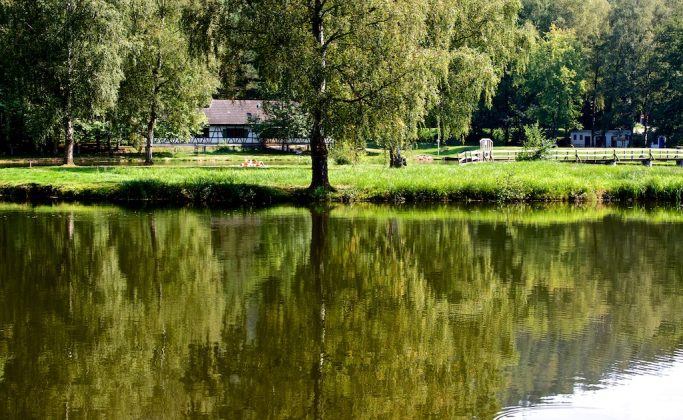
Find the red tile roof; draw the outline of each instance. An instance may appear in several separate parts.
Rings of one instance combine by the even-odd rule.
[[[263,108],[263,101],[259,100],[212,100],[210,107],[203,110],[207,118],[210,125],[244,125],[248,124],[249,115],[255,118],[264,119],[265,115]]]

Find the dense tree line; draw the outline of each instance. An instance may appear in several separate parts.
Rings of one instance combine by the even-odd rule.
[[[94,142],[99,146],[124,143],[146,146],[146,159],[150,164],[155,136],[187,139],[205,123],[199,109],[213,97],[274,99],[297,104],[309,125],[313,164],[312,187],[327,187],[328,139],[361,145],[373,140],[388,149],[391,166],[402,165],[401,150],[416,139],[419,127],[433,127],[441,138],[459,140],[491,134],[502,142],[519,142],[526,126],[538,123],[552,139],[577,127],[593,130],[632,127],[641,122],[644,139],[654,128],[678,142],[682,134],[683,1],[645,0],[458,0],[421,0],[417,1],[345,0],[248,1],[244,0],[0,0],[0,150],[7,154],[19,149],[29,152],[55,152],[64,144],[64,163],[72,164],[74,143]]]
[[[683,109],[681,105],[681,34],[683,30],[683,2],[652,0],[592,0],[587,2],[571,0],[544,1],[540,0],[524,0],[520,18],[536,29],[536,41],[527,52],[528,63],[522,71],[510,71],[501,84],[491,110],[481,107],[475,118],[475,135],[492,134],[503,142],[517,142],[523,134],[523,125],[539,122],[551,138],[567,136],[570,129],[580,128],[593,131],[637,128],[640,146],[652,139],[653,128],[670,138],[670,145],[683,141]]]
[[[64,164],[73,164],[74,146],[77,141],[116,142],[142,143],[146,139],[148,162],[151,162],[151,146],[155,134],[187,138],[203,124],[199,108],[208,104],[216,84],[208,62],[190,56],[189,37],[182,29],[182,16],[190,2],[183,0],[49,0],[37,2],[30,0],[7,0],[0,3],[0,118],[2,129],[0,144],[5,151],[11,152],[16,148],[35,152],[51,146],[55,153],[59,144],[64,144]]]

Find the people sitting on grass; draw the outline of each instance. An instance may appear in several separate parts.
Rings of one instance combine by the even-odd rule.
[[[251,159],[248,159],[239,165],[242,167],[249,168],[261,168],[265,167],[265,164],[261,161],[259,161]]]

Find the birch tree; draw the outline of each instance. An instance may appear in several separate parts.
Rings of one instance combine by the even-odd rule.
[[[121,99],[119,103],[119,111],[133,134],[141,133],[145,139],[145,164],[152,164],[155,133],[161,129],[166,135],[186,140],[203,126],[205,119],[199,108],[208,105],[216,85],[215,79],[211,74],[205,61],[201,61],[190,56],[188,39],[181,26],[182,11],[188,2],[181,0],[133,0],[129,10],[131,49],[125,65],[125,78],[121,85]]]
[[[513,49],[495,50],[494,43],[508,47],[518,39],[514,36],[508,40],[502,34],[515,25],[519,2],[515,0],[472,0],[455,2],[446,0],[296,0],[285,2],[274,0],[228,0],[215,27],[206,24],[206,19],[198,19],[201,32],[217,34],[218,45],[238,51],[250,50],[255,54],[254,62],[262,79],[263,89],[279,97],[298,102],[311,118],[312,175],[310,189],[331,189],[328,174],[328,139],[339,141],[360,136],[377,140],[390,150],[392,167],[401,161],[400,149],[415,133],[416,127],[437,104],[447,127],[462,126],[461,119],[468,120],[483,92],[492,92],[500,76],[499,64],[506,62]],[[208,50],[221,50],[215,45],[197,42]],[[217,0],[201,0],[200,4],[213,3]],[[485,12],[481,19],[470,19],[478,16],[478,12]],[[452,118],[455,109],[464,111]]]
[[[74,140],[74,120],[80,118],[87,118],[104,112],[115,104],[119,83],[121,79],[122,49],[125,45],[125,32],[122,23],[122,9],[124,5],[122,0],[13,0],[6,6],[8,32],[19,47],[14,48],[15,74],[24,81],[22,85],[26,90],[25,99],[32,103],[35,109],[55,111],[61,121],[65,142],[64,165],[73,165]],[[42,115],[34,115],[36,119]]]

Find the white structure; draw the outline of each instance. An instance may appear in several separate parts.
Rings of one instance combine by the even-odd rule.
[[[207,118],[209,124],[201,135],[193,139],[193,143],[204,144],[225,144],[254,145],[260,144],[259,136],[253,131],[253,122],[257,119],[261,120],[265,118],[265,114],[263,110],[263,101],[257,100],[212,100],[211,105],[203,110]]]
[[[596,143],[593,140],[593,136],[591,130],[580,130],[571,132],[570,136],[571,140],[572,147],[595,147]]]
[[[610,130],[604,133],[604,136],[599,130],[593,133],[589,130],[578,130],[570,133],[570,137],[572,146],[577,148],[592,147],[623,148],[630,147],[633,135],[632,130]]]
[[[630,147],[631,142],[633,134],[632,130],[611,130],[606,132],[604,136],[605,140],[605,147],[612,148],[626,148]]]
[[[662,135],[658,135],[660,136],[656,136],[656,137],[651,144],[651,148],[654,149],[665,149],[666,147],[667,141],[667,137]]]
[[[483,161],[493,161],[493,148],[494,144],[493,140],[486,138],[480,140],[480,149],[482,154],[481,157]]]

